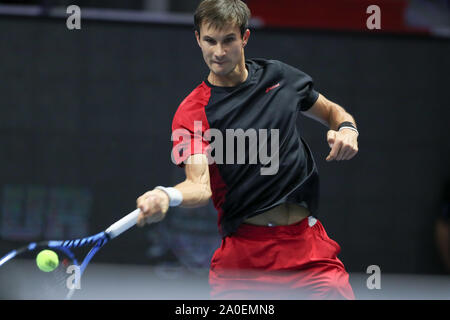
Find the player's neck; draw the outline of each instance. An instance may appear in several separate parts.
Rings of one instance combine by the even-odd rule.
[[[242,60],[236,67],[233,71],[228,74],[224,76],[220,76],[215,74],[211,71],[208,77],[208,80],[212,85],[222,87],[233,87],[238,85],[241,83],[245,82],[248,76],[248,71],[245,64],[245,59]]]

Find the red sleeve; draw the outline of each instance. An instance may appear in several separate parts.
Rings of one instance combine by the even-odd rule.
[[[208,103],[210,95],[210,89],[205,85],[200,85],[181,103],[173,119],[172,126],[172,136],[171,138],[173,142],[172,155],[172,160],[176,165],[183,167],[190,155],[201,153],[206,154],[210,142],[204,139],[204,132],[210,128],[205,113],[205,107]]]

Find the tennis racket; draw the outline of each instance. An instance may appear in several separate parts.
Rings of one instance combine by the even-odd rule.
[[[94,235],[78,239],[68,240],[55,240],[29,243],[29,244],[18,249],[11,251],[0,259],[0,275],[3,275],[4,279],[0,278],[2,283],[0,291],[0,299],[2,296],[16,295],[28,299],[71,299],[75,291],[80,288],[80,280],[88,264],[96,253],[107,243],[127,230],[135,225],[140,213],[140,209],[136,209],[113,224],[104,231]],[[58,267],[54,270],[50,272],[44,272],[39,270],[35,263],[33,267],[35,272],[30,272],[30,268],[26,269],[18,262],[21,258],[25,259],[35,256],[39,252],[45,249],[53,250],[58,254],[59,262]],[[8,274],[12,275],[14,273],[20,273],[25,282],[29,285],[19,285],[17,281],[5,285],[8,279]],[[77,256],[84,256],[83,260],[77,258]],[[35,293],[30,287],[36,288]],[[31,276],[32,273],[39,276]],[[15,266],[13,261],[17,261]]]

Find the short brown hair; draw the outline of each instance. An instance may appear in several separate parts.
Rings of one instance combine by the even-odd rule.
[[[235,23],[240,28],[241,36],[243,36],[248,26],[248,22],[251,15],[250,10],[244,2],[240,0],[203,0],[199,5],[194,15],[194,22],[195,30],[200,34],[200,25],[205,22],[218,29],[222,29],[226,25],[230,23]]]

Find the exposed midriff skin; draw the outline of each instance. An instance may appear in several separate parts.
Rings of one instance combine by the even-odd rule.
[[[250,218],[244,221],[244,223],[248,224],[264,226],[273,225],[271,226],[290,225],[299,222],[310,215],[310,212],[304,207],[297,204],[291,203],[284,203],[265,212],[256,216]]]

